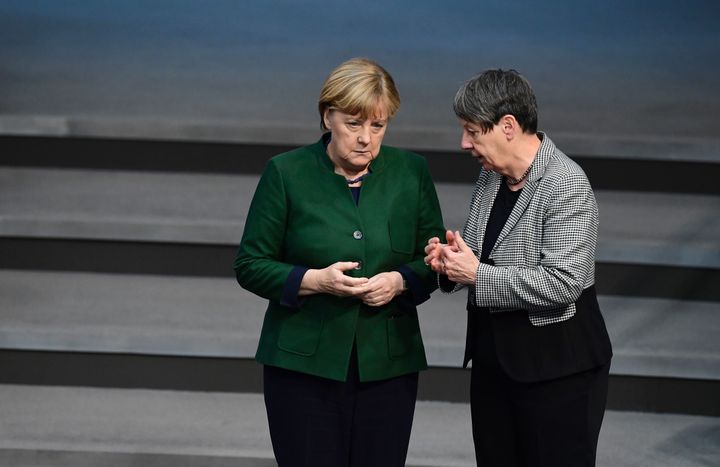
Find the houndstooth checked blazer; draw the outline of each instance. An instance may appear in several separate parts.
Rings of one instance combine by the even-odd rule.
[[[527,311],[531,323],[536,327],[569,320],[576,312],[576,301],[583,291],[595,283],[594,269],[598,224],[598,210],[593,191],[586,176],[580,167],[557,148],[543,132],[537,132],[542,142],[525,185],[490,254],[494,266],[480,263],[474,286],[470,286],[469,303],[476,306],[489,308],[491,313],[521,309]],[[479,258],[490,211],[503,179],[502,175],[482,169],[477,181],[470,207],[470,212],[463,231],[463,239]],[[450,283],[445,276],[439,276],[441,289],[448,294],[463,289],[464,285]]]

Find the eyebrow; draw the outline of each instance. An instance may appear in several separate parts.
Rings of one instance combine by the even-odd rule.
[[[373,122],[380,122],[385,123],[389,120],[387,117],[383,118],[364,118],[361,116],[357,116],[347,115],[346,120],[368,121],[369,120]]]

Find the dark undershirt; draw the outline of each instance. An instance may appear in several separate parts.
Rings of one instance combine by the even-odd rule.
[[[504,179],[491,209],[486,227],[480,260],[483,263],[493,265],[495,264],[489,257],[492,250],[523,189],[511,191]],[[493,338],[491,337],[490,314],[488,309],[478,309],[475,316],[474,345],[472,357],[473,367],[490,366],[495,365]]]
[[[489,257],[490,253],[498,238],[518,199],[522,190],[512,191],[503,180],[491,210],[486,227],[480,259],[481,262],[487,264],[493,264]]]
[[[349,187],[353,198],[356,204],[356,206],[359,202],[360,192],[361,186],[357,186],[359,187]]]

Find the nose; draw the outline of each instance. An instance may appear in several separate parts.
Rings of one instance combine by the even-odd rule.
[[[368,144],[370,141],[370,128],[367,126],[363,125],[360,130],[359,134],[358,135],[358,142],[361,144]]]
[[[465,131],[463,131],[461,139],[461,148],[464,150],[469,150],[473,149],[473,147],[472,140],[469,134]]]

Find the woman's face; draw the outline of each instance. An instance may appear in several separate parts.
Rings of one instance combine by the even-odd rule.
[[[324,119],[325,126],[331,131],[331,140],[327,149],[328,153],[334,164],[342,169],[355,172],[364,170],[378,154],[388,123],[387,112],[382,108],[377,108],[372,117],[363,119],[360,115],[350,115],[335,109],[329,109],[325,112]]]
[[[504,161],[501,142],[505,140],[505,136],[497,124],[489,131],[484,134],[481,126],[463,119],[458,119],[463,131],[461,141],[461,149],[468,151],[480,162],[485,170],[493,171],[497,172],[504,167]]]

